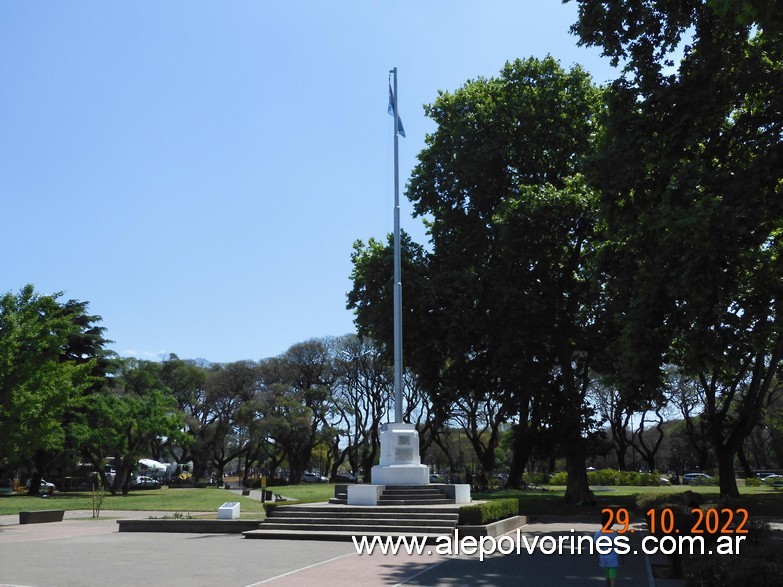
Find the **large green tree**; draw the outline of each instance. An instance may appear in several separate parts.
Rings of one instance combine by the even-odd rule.
[[[589,419],[584,400],[594,340],[589,333],[596,321],[589,311],[597,291],[588,275],[595,222],[594,197],[577,175],[592,146],[601,94],[579,66],[566,71],[551,57],[508,62],[497,78],[472,80],[453,93],[443,92],[425,110],[438,126],[428,137],[406,192],[417,213],[427,219],[431,250],[413,265],[413,294],[408,286],[410,275],[404,269],[405,299],[414,298],[406,312],[405,345],[416,350],[406,364],[419,373],[433,400],[447,410],[460,398],[478,409],[487,404],[498,421],[519,418],[516,474],[519,478],[534,436],[527,422],[543,404],[549,412],[558,412],[559,431],[568,438],[570,485],[567,494],[575,500],[588,499],[582,436]],[[353,305],[358,310],[358,325],[388,323],[389,309],[378,304],[382,298],[363,277],[370,253],[355,258]],[[486,465],[491,466],[493,451],[488,451]]]
[[[609,288],[621,335],[615,347],[616,371],[626,392],[644,401],[654,401],[662,388],[664,364],[672,363],[701,387],[703,420],[719,465],[721,492],[737,495],[733,461],[739,446],[757,424],[780,367],[783,350],[783,265],[781,261],[783,224],[783,65],[778,57],[782,38],[768,3],[703,0],[578,0],[581,18],[574,29],[585,43],[600,46],[606,55],[623,66],[623,74],[610,86],[608,123],[590,177],[601,194],[602,212],[607,225],[606,268],[611,277]]]
[[[81,445],[83,455],[103,477],[103,466],[111,456],[116,472],[114,482],[109,486],[112,493],[128,494],[131,473],[137,468],[139,458],[150,456],[164,438],[177,445],[186,445],[189,439],[184,432],[184,419],[177,407],[175,399],[161,381],[161,364],[127,357],[121,361],[111,384],[92,394],[89,403],[70,427],[71,432]]]
[[[329,442],[332,433],[329,427],[334,420],[333,389],[337,378],[331,351],[332,341],[328,339],[314,339],[292,346],[280,356],[262,361],[259,368],[260,378],[260,397],[266,422],[264,428],[275,441],[284,448],[290,467],[290,482],[299,483],[309,464],[316,445],[323,441]]]
[[[508,62],[497,78],[472,80],[454,93],[443,93],[425,111],[438,125],[420,156],[407,193],[417,213],[431,218],[430,231],[432,250],[430,269],[436,301],[433,311],[440,318],[438,337],[443,353],[439,377],[454,394],[466,394],[487,400],[500,395],[505,397],[503,419],[518,415],[520,441],[515,444],[514,478],[519,476],[532,447],[535,431],[528,427],[532,403],[544,404],[550,412],[558,412],[558,430],[564,438],[569,472],[568,497],[576,501],[589,499],[583,436],[586,424],[585,391],[592,356],[584,313],[592,295],[585,272],[594,225],[590,195],[577,178],[584,157],[590,152],[601,96],[586,72],[577,66],[566,72],[554,58]]]
[[[76,343],[85,341],[90,322],[99,318],[85,316],[85,304],[73,301],[63,304],[58,299],[61,294],[43,295],[36,293],[32,285],[27,285],[18,294],[8,293],[0,298],[0,454],[6,464],[39,469],[43,464],[36,456],[62,450],[65,446],[66,436],[64,425],[68,414],[82,405],[85,391],[97,382],[98,357],[88,348],[83,348]],[[38,487],[34,477],[33,491]]]

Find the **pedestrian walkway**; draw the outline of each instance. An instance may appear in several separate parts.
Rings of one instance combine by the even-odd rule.
[[[248,540],[238,535],[202,534],[118,533],[116,519],[90,520],[90,512],[68,512],[64,522],[42,524],[18,525],[18,516],[0,516],[0,585],[40,587],[134,587],[151,583],[171,585],[242,587],[261,585],[284,587],[288,585],[325,587],[348,584],[446,586],[471,585],[504,587],[514,585],[561,587],[588,585],[604,586],[603,576],[593,557],[588,554],[545,555],[540,552],[489,556],[482,563],[477,554],[440,555],[432,548],[420,554],[357,555],[352,542]],[[525,536],[566,536],[595,532],[597,524],[569,523],[556,518],[543,518],[521,529]],[[645,555],[626,556],[620,571],[619,585],[652,586]],[[162,512],[126,512],[104,511],[102,515],[113,518],[162,516]]]

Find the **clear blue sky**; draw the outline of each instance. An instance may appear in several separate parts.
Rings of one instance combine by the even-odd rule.
[[[393,120],[386,112],[388,71],[398,67],[399,109],[408,137],[400,140],[400,182],[406,181],[433,123],[424,117],[422,105],[433,101],[439,90],[454,90],[471,78],[495,76],[507,60],[552,54],[567,68],[579,62],[603,83],[616,74],[594,49],[579,48],[569,29],[577,7],[554,0],[442,0],[258,1],[141,0],[130,2],[38,0],[0,3],[0,201],[2,205],[0,292],[14,291],[31,282],[40,293],[64,292],[64,299],[87,300],[91,312],[102,316],[113,349],[122,355],[156,359],[167,353],[219,362],[271,357],[306,339],[353,332],[352,314],[344,308],[350,282],[352,242],[382,237],[393,230]],[[402,226],[422,243],[426,234],[405,201]]]

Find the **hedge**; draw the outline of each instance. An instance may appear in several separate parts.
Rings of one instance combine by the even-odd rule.
[[[749,523],[749,532],[747,540],[742,543],[738,554],[722,555],[715,553],[685,556],[683,562],[683,577],[688,587],[711,587],[715,585],[751,585],[755,587],[777,587],[783,574],[783,560],[780,556],[780,545],[771,537],[769,526],[763,522],[753,521]]]
[[[633,471],[619,471],[611,469],[603,469],[588,472],[588,482],[592,485],[596,485],[615,486],[619,485],[626,486],[657,486],[661,484],[660,479],[661,475],[657,472],[649,473],[640,473]],[[555,485],[567,485],[567,472],[557,472],[550,479],[550,484]]]
[[[519,501],[515,498],[506,498],[488,501],[480,504],[464,506],[459,509],[459,525],[484,525],[518,515],[519,511]]]

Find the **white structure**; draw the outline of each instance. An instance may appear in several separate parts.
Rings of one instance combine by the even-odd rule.
[[[395,422],[383,425],[380,432],[380,464],[372,468],[370,486],[349,486],[347,490],[348,505],[376,505],[386,485],[429,485],[429,468],[421,463],[419,451],[419,437],[415,425],[403,422],[402,398],[403,377],[402,354],[402,299],[401,244],[399,187],[399,158],[398,135],[405,136],[398,113],[397,90],[397,67],[389,72],[393,77],[393,87],[390,78],[388,111],[394,118],[394,282],[393,295],[394,327],[394,394]],[[450,486],[447,492],[458,503],[470,503],[470,487],[466,485]]]
[[[240,519],[240,502],[225,502],[219,507],[218,512],[218,519]]]
[[[388,423],[383,426],[380,433],[380,445],[381,449],[380,464],[372,468],[371,481],[374,485],[421,485],[429,483],[429,468],[421,463],[419,452],[419,438],[414,424],[399,423]]]

